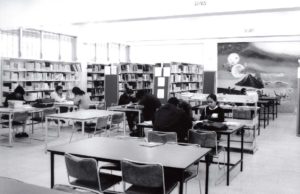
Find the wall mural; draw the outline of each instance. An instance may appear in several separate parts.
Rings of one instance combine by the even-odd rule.
[[[300,42],[239,42],[237,43],[218,43],[218,86],[218,93],[230,93],[239,94],[242,88],[246,88],[248,90],[259,90],[262,94],[270,96],[281,96],[281,106],[279,106],[279,112],[295,112],[295,105],[297,98],[297,76],[298,58],[300,58]]]

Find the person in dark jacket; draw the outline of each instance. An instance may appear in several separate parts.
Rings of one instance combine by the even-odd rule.
[[[169,99],[167,104],[163,105],[155,114],[155,118],[153,126],[153,130],[157,131],[176,132],[178,138],[178,142],[186,142],[187,140],[188,130],[191,129],[192,125],[192,121],[189,117],[185,112],[185,111],[180,108],[178,108],[179,101],[177,98],[173,97]]]
[[[143,117],[143,121],[152,121],[154,124],[155,112],[161,107],[161,103],[160,100],[153,95],[148,93],[145,94],[144,91],[139,91],[136,96],[139,101],[139,105],[143,106],[142,113]]]
[[[208,106],[202,111],[201,115],[200,120],[206,120],[218,122],[224,122],[224,110],[218,106],[217,98],[215,94],[210,94],[207,96],[207,100]]]
[[[119,100],[118,105],[126,105],[131,103],[135,103],[136,101],[136,100],[133,96],[133,90],[127,87],[126,86],[125,89],[124,93],[120,96]],[[132,134],[133,132],[134,134],[134,128],[136,124],[138,116],[137,114],[139,113],[135,112],[126,112],[126,116],[129,128]]]
[[[11,100],[17,100],[24,101],[25,90],[24,90],[22,86],[18,85],[15,89],[13,93],[11,93],[7,96],[3,105],[6,107],[8,107],[8,101]]]
[[[15,89],[13,93],[11,93],[7,96],[3,105],[6,107],[8,107],[8,101],[13,100],[17,100],[24,101],[25,90],[24,90],[22,86],[18,85]],[[28,137],[28,135],[25,131],[25,127],[23,127],[23,132],[15,134],[15,137],[18,138],[24,137]],[[5,120],[8,120],[9,119],[9,115],[3,115],[1,118]]]

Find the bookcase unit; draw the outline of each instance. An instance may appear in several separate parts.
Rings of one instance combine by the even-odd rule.
[[[171,96],[172,94],[176,97],[176,93],[190,92],[197,93],[203,93],[203,65],[186,63],[173,62],[171,63],[170,64],[170,70],[171,76],[170,74],[169,92]]]
[[[63,62],[59,61],[39,60],[16,58],[1,58],[1,82],[0,93],[1,103],[4,101],[6,96],[13,91],[16,86],[21,85],[24,89],[26,93],[25,96],[25,100],[29,101],[33,101],[39,98],[43,98],[46,92],[50,93],[54,91],[57,85],[62,85],[65,92],[70,91],[74,86],[78,84],[81,70],[81,64],[77,62]]]
[[[90,96],[92,101],[102,101],[104,98],[105,93],[104,90],[104,79],[105,81],[104,71],[105,65],[103,64],[98,64],[92,63],[94,64],[88,64],[87,67],[87,91]]]
[[[119,66],[119,73],[120,71],[119,78],[119,91],[124,93],[125,89],[125,84],[129,85],[132,90],[136,92],[136,91],[143,90],[148,93],[151,93],[153,89],[153,66],[149,64],[126,63],[125,63],[121,63]]]

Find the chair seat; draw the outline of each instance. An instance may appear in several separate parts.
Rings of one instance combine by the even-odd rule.
[[[131,186],[124,192],[127,194],[163,194],[163,189],[161,188],[155,188],[145,187],[135,186]],[[165,180],[165,184],[166,194],[171,193],[176,186],[177,186],[178,182],[173,180]]]
[[[12,124],[14,126],[23,125],[26,123],[15,121],[13,121]],[[3,122],[0,124],[7,126],[9,126],[9,122]]]
[[[101,187],[102,190],[105,190],[109,188],[122,180],[123,179],[119,176],[114,175],[105,173],[100,173],[100,177]],[[98,191],[100,190],[98,183],[99,182],[92,182],[77,180],[73,180],[75,181],[71,181],[70,184],[75,186],[88,188],[93,190]]]

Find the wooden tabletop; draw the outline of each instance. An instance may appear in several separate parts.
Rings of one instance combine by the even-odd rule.
[[[152,147],[148,147],[144,145],[148,143],[127,139],[122,139],[102,137],[94,137],[69,144],[52,147],[48,148],[48,151],[57,154],[61,154],[68,153],[73,154],[84,157],[90,157],[95,158],[99,160],[103,160],[112,161],[118,162],[125,159],[148,163],[159,163],[166,167],[176,168],[180,169],[184,169],[188,167],[205,155],[211,150],[207,148],[202,148],[194,146],[184,146],[176,144],[163,144],[158,146]]]
[[[118,113],[118,112],[114,111],[100,110],[92,109],[89,109],[85,110],[80,110],[72,112],[62,113],[47,115],[47,118],[52,118],[67,119],[84,120],[94,119],[96,118],[103,117],[111,115]],[[123,114],[125,113],[119,112],[121,114]]]
[[[3,177],[0,177],[0,193],[3,194],[67,194],[67,193],[60,191],[54,190],[47,188],[42,187],[26,183],[12,179]]]

